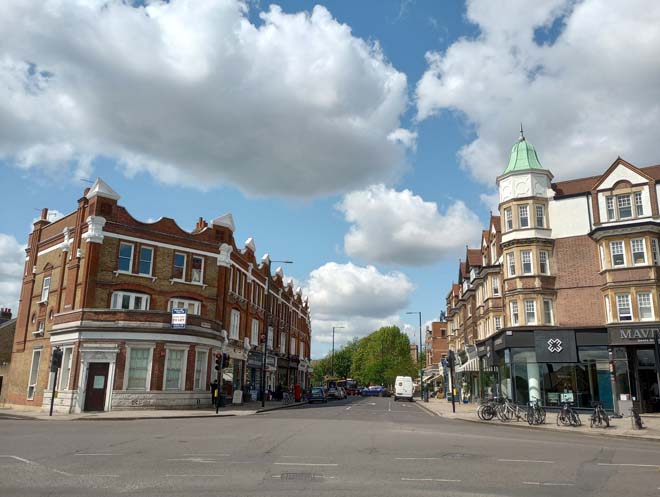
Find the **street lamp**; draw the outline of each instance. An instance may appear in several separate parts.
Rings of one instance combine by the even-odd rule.
[[[266,372],[267,341],[269,329],[270,299],[270,280],[271,276],[270,271],[270,264],[273,263],[293,264],[293,261],[283,260],[269,260],[268,268],[266,278],[266,308],[264,314],[265,328],[265,332],[262,336],[263,347],[262,368],[261,395],[262,408],[265,407],[265,394]]]
[[[420,399],[424,401],[424,388],[423,377],[422,358],[421,353],[422,355],[422,325],[421,323],[422,315],[420,311],[409,311],[405,314],[418,314],[419,318],[419,344],[418,359],[420,370]]]
[[[346,328],[343,326],[333,326],[332,329],[332,345],[331,366],[331,375],[334,380],[334,346],[335,338],[334,340],[335,334],[335,329],[337,329]]]

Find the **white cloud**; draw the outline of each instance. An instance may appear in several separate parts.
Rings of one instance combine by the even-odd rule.
[[[25,247],[18,243],[14,237],[9,235],[0,233],[0,307],[4,308],[7,307],[11,308],[14,315],[17,315],[18,307],[18,302],[22,280],[22,275],[25,262]]]
[[[337,207],[344,215],[346,220],[352,224],[344,239],[345,250],[348,255],[372,262],[414,265],[430,264],[458,250],[464,250],[465,245],[479,240],[482,228],[478,217],[461,201],[457,201],[450,205],[444,213],[439,213],[437,203],[425,201],[408,190],[398,191],[379,185],[374,185],[366,189],[346,194]]]
[[[418,119],[422,120],[444,110],[459,113],[473,126],[477,138],[459,151],[462,166],[480,181],[491,185],[507,164],[510,147],[516,141],[519,122],[523,122],[527,137],[536,147],[542,164],[553,172],[558,179],[567,179],[602,172],[619,155],[638,165],[658,164],[657,131],[660,126],[660,65],[657,60],[660,43],[660,3],[641,0],[621,2],[554,0],[548,2],[469,0],[467,4],[467,18],[479,26],[481,33],[476,39],[459,39],[443,53],[427,53],[428,69],[419,82],[416,91]],[[535,31],[552,35],[557,26],[562,30],[556,40],[540,44],[534,41]]]
[[[480,199],[483,204],[491,211],[493,215],[499,215],[499,193],[500,192],[496,191],[492,193],[484,193],[480,194]]]
[[[324,6],[315,6],[311,13],[285,14],[277,5],[260,14],[262,22],[258,27],[248,21],[248,4],[235,0],[175,0],[134,7],[124,1],[49,2],[46,8],[40,0],[5,0],[0,18],[3,43],[0,49],[0,125],[4,131],[0,137],[0,157],[8,158],[23,168],[39,168],[60,176],[72,163],[75,176],[91,176],[95,157],[104,156],[116,159],[129,177],[144,170],[163,182],[207,188],[219,184],[231,184],[250,194],[312,196],[344,191],[378,181],[394,181],[405,167],[405,143],[413,138],[400,129],[400,118],[407,105],[407,78],[387,61],[377,43],[353,37],[350,27],[336,21]]]
[[[344,326],[335,330],[335,348],[339,347],[354,337],[363,337],[383,326],[399,324],[400,320],[398,312],[408,305],[409,298],[414,288],[407,276],[400,272],[382,273],[372,266],[361,267],[351,263],[341,264],[334,262],[329,262],[311,272],[303,292],[309,298],[312,315],[312,352],[315,357],[323,356],[331,347],[333,326]]]

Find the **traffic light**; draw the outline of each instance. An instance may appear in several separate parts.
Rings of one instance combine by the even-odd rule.
[[[63,354],[62,350],[58,347],[56,347],[52,352],[51,367],[51,372],[54,372],[61,368],[62,362],[62,358]]]
[[[222,362],[223,354],[219,352],[218,351],[215,355],[215,369],[216,371],[220,371],[222,368]]]
[[[222,364],[223,368],[225,368],[229,367],[229,356],[227,353],[223,353],[222,356]]]
[[[448,353],[448,363],[450,368],[454,368],[455,364],[455,355],[454,351],[450,350]]]

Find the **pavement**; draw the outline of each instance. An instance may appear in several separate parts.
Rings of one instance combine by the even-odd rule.
[[[87,412],[72,414],[54,413],[51,417],[49,412],[38,409],[32,409],[19,406],[0,407],[0,419],[28,419],[48,421],[61,421],[82,420],[86,421],[103,420],[107,421],[144,419],[193,418],[244,416],[281,409],[301,407],[305,402],[296,402],[284,404],[280,401],[267,401],[265,407],[261,407],[261,402],[250,402],[239,405],[229,405],[220,409],[216,415],[215,408],[204,408],[183,410],[165,409],[118,410],[103,412]]]
[[[74,496],[280,497],[495,497],[564,497],[569,496],[604,497],[625,496],[638,497],[660,496],[660,451],[657,442],[643,439],[592,437],[577,431],[522,430],[503,424],[467,422],[433,414],[419,402],[403,403],[387,398],[356,398],[246,416],[223,417],[214,421],[207,418],[177,419],[141,419],[128,423],[116,420],[100,420],[94,423],[72,423],[61,419],[46,423],[22,419],[0,419],[0,493],[3,497]]]
[[[467,403],[469,404],[455,403],[456,413],[452,412],[452,403],[444,399],[431,398],[428,402],[420,403],[420,406],[443,418],[498,425],[502,424],[532,430],[556,431],[560,432],[579,433],[587,435],[597,435],[621,437],[641,438],[655,440],[660,440],[660,414],[642,414],[641,418],[645,427],[643,430],[633,429],[631,417],[615,418],[610,418],[610,427],[606,428],[590,427],[590,412],[580,413],[582,425],[578,427],[566,426],[556,426],[556,412],[548,412],[546,418],[546,424],[531,426],[526,421],[513,421],[503,422],[495,418],[490,421],[483,421],[477,416],[476,411],[478,404]]]

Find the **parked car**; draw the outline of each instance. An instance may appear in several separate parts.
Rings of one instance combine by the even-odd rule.
[[[413,397],[414,387],[412,378],[409,376],[397,376],[395,380],[395,385],[394,400],[395,402],[400,399],[407,400],[412,403]]]
[[[341,399],[340,395],[341,395],[338,389],[338,387],[334,386],[330,386],[327,390],[327,396],[328,398]]]
[[[322,387],[312,387],[309,401],[310,403],[317,402],[327,403],[327,397],[325,391]]]
[[[361,395],[366,396],[381,396],[379,397],[387,396],[387,393],[385,388],[381,386],[377,385],[373,386],[367,387],[362,390]]]

